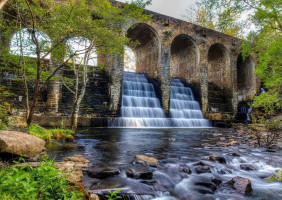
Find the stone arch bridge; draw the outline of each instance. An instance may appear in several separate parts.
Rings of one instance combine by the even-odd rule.
[[[149,14],[153,14],[153,20],[147,23],[141,23],[131,24],[126,27],[124,33],[133,40],[139,40],[139,45],[135,47],[136,61],[136,72],[141,73],[145,73],[159,85],[159,96],[163,108],[167,113],[169,109],[170,91],[170,78],[180,78],[193,87],[197,91],[202,110],[206,118],[214,120],[233,120],[236,115],[239,103],[250,100],[257,92],[259,88],[259,81],[256,77],[254,72],[256,65],[256,55],[251,55],[244,61],[242,58],[240,47],[242,40],[234,37],[174,18],[149,11],[144,11]],[[122,83],[124,67],[123,57],[116,57],[110,62],[107,61],[107,56],[102,56],[98,55],[98,65],[106,62],[105,69],[109,79],[101,81],[107,82],[107,89],[103,88],[103,92],[99,95],[109,97],[105,105],[111,113],[111,116],[117,115],[121,97]],[[54,81],[49,83],[46,99],[46,108],[50,113],[59,112],[62,99],[64,95],[61,85]],[[104,117],[108,117],[101,114],[94,116]],[[96,112],[94,107],[93,113]]]

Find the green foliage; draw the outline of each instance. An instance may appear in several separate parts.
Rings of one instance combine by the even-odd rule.
[[[104,195],[106,196],[108,200],[115,200],[123,198],[117,194],[122,191],[120,190],[116,190],[114,191],[107,191],[111,194],[109,195]]]
[[[37,167],[33,168],[27,164],[21,167],[14,166],[7,168],[1,168],[0,173],[0,193],[5,195],[1,195],[0,199],[3,200],[9,199],[10,200],[39,200],[52,199],[77,200],[82,199],[82,194],[75,190],[70,192],[68,186],[69,182],[64,173],[54,167],[54,162],[45,160]]]
[[[256,68],[256,73],[263,83],[264,87],[266,87],[268,92],[259,96],[254,98],[254,107],[261,107],[268,113],[274,110],[281,110],[282,88],[282,29],[282,11],[281,0],[253,0],[249,1],[233,0],[205,0],[198,4],[204,6],[218,22],[219,31],[223,31],[226,27],[240,25],[241,30],[252,30],[242,45],[242,54],[244,59],[253,53],[258,53],[258,64]],[[250,25],[252,25],[253,29],[250,29]]]
[[[8,117],[7,119],[8,111],[9,103],[7,103],[6,98],[7,98],[13,95],[13,94],[8,91],[7,90],[4,86],[0,86],[0,130],[1,130],[5,129],[8,124]]]
[[[277,181],[282,182],[282,172],[280,169],[276,171],[276,174],[271,175],[268,179],[268,181],[272,182],[273,181]]]
[[[30,134],[45,140],[50,140],[54,139],[59,140],[71,140],[75,139],[73,137],[74,132],[72,130],[68,129],[62,129],[58,128],[52,129],[45,129],[36,124],[32,124],[28,126],[27,129]]]

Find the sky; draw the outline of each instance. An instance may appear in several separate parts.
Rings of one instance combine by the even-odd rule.
[[[147,9],[155,12],[159,13],[176,18],[181,19],[186,19],[182,16],[185,15],[185,10],[190,6],[194,5],[196,1],[197,0],[152,0],[152,5],[148,6]],[[123,2],[129,1],[131,0],[117,0]]]

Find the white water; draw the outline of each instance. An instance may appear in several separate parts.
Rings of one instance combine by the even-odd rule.
[[[192,91],[190,87],[185,87],[181,80],[179,79],[172,79],[171,82],[171,89],[170,110],[170,117],[172,118],[172,122],[174,127],[210,127],[210,123],[209,120],[204,119],[199,103],[195,101],[194,96]]]
[[[120,109],[121,117],[113,119],[109,121],[109,127],[125,127],[132,128],[145,127],[149,128],[166,127],[187,127],[191,128],[206,127],[210,127],[209,121],[204,119],[198,102],[194,100],[193,94],[190,88],[184,86],[179,79],[172,79],[171,93],[170,114],[170,119],[166,115],[156,94],[153,84],[149,82],[145,74],[132,73],[128,72],[124,72],[123,76],[122,95],[122,104]]]

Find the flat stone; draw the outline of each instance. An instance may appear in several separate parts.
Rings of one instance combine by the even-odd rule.
[[[98,168],[90,170],[87,171],[87,173],[90,177],[95,178],[105,178],[112,177],[112,176],[120,174],[120,170],[116,168],[107,167],[105,168]]]
[[[240,168],[247,171],[253,171],[257,170],[255,166],[251,164],[242,164],[241,163]]]
[[[156,158],[143,155],[137,155],[135,156],[136,160],[136,163],[142,164],[146,164],[153,167],[157,167],[159,164],[158,160]]]
[[[236,191],[237,192],[240,194],[245,195],[250,195],[252,191],[251,181],[247,178],[242,177],[238,176],[237,176],[233,178],[232,179],[232,180],[228,182]]]
[[[153,178],[153,174],[150,170],[149,167],[145,166],[135,166],[130,168],[126,171],[126,175],[129,177],[137,179],[151,179]]]
[[[32,135],[21,132],[13,131],[0,131],[0,153],[5,153],[14,155],[23,156],[30,158],[35,156],[39,154],[44,150],[45,146],[45,141],[39,138]]]
[[[86,159],[81,155],[73,155],[75,156],[65,158],[64,161],[67,162],[74,163],[74,169],[77,170],[81,170],[83,168],[89,168],[90,166],[90,161]]]

